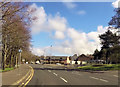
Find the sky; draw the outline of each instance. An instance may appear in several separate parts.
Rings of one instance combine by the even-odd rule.
[[[32,20],[31,27],[30,26],[32,38],[31,44],[32,44],[31,50],[35,55],[39,55],[39,56],[43,55],[47,55],[66,56],[70,56],[76,54],[80,55],[81,54],[92,54],[96,48],[97,49],[100,50],[101,45],[100,44],[99,35],[102,34],[107,31],[108,23],[111,19],[111,17],[115,15],[114,8],[118,8],[118,1],[120,0],[118,0],[114,2],[29,2],[30,6],[28,9],[28,11],[34,11],[29,15],[36,20]]]

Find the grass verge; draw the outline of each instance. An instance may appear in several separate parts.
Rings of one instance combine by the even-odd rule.
[[[78,69],[83,70],[90,70],[97,71],[101,71],[114,70],[120,70],[120,64],[100,64],[102,65],[98,64],[97,65],[93,65],[85,66],[78,67]]]
[[[4,72],[9,71],[15,69],[13,67],[11,68],[5,68],[5,70],[1,70],[0,68],[0,72]]]

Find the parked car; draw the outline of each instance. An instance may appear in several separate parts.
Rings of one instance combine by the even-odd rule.
[[[28,62],[25,63],[28,64]]]
[[[60,63],[56,63],[56,65],[62,65]]]
[[[35,64],[40,64],[40,62],[38,61],[36,61]]]

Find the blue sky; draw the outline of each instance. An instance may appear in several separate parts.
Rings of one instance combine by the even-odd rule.
[[[114,15],[114,11],[113,11],[114,9],[112,5],[112,2],[79,2],[73,3],[77,5],[75,8],[69,9],[61,2],[62,3],[58,2],[39,2],[35,4],[40,7],[41,6],[45,7],[44,8],[46,13],[49,14],[55,15],[58,11],[60,14],[60,15],[66,18],[70,26],[83,31],[85,32],[89,32],[93,30],[96,30],[96,27],[99,25],[107,26],[109,21],[110,21],[111,17]],[[76,12],[80,10],[84,10],[86,13],[82,15],[78,15]],[[89,26],[86,26],[87,25]]]
[[[34,51],[33,53],[38,54],[36,55],[41,55],[45,53],[44,50],[47,49],[50,51],[50,49],[46,47],[48,47],[51,45],[53,45],[52,51],[53,51],[52,55],[72,55],[75,53],[80,54],[84,53],[86,54],[93,53],[94,50],[100,45],[98,39],[93,36],[93,34],[97,35],[101,33],[105,32],[107,25],[108,27],[108,23],[111,19],[111,17],[115,14],[114,10],[113,12],[114,8],[112,5],[112,2],[70,2],[72,3],[64,2],[65,3],[59,2],[36,2],[34,3],[28,3],[30,4],[37,9],[35,15],[33,12],[32,16],[36,15],[37,16],[39,20],[37,21],[45,20],[44,23],[40,24],[40,27],[38,21],[37,24],[38,28],[34,25],[32,25],[32,32],[35,31],[35,27],[37,32],[38,33],[32,33],[32,43]],[[60,29],[62,25],[66,27],[64,28],[62,29],[64,30],[59,29],[59,26],[50,27],[52,28],[50,30],[49,27],[46,28],[46,26],[51,26],[51,23],[49,23],[49,20],[56,21],[52,23],[54,23],[58,21],[59,25],[61,24]],[[85,35],[85,39],[83,39],[83,42],[85,43],[82,43],[82,39],[81,35]],[[90,43],[92,48],[89,48],[89,52],[86,47],[90,47],[88,43]],[[67,49],[71,49],[70,50],[63,52],[60,51],[65,50]],[[48,54],[49,55],[48,51],[47,50],[46,55]],[[78,34],[79,40],[76,35]],[[81,45],[84,44],[85,44],[85,47]],[[77,43],[77,40],[79,44],[75,44]],[[65,48],[63,45],[63,44],[66,46]],[[60,49],[55,49],[58,47]],[[42,13],[43,15],[42,17],[41,15]],[[44,15],[44,20],[43,18]],[[72,49],[75,48],[77,49]],[[41,10],[41,14],[40,13]]]

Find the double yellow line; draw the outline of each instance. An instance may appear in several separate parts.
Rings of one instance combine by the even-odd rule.
[[[29,83],[32,78],[34,74],[34,71],[32,67],[30,66],[28,66],[32,69],[30,70],[29,70],[27,74],[19,80],[16,82],[12,84],[12,86],[15,85],[20,85],[18,87],[24,87]],[[30,72],[30,76],[29,74]],[[23,80],[24,80],[24,81],[23,82]],[[22,84],[20,84],[20,83],[21,83]]]
[[[30,65],[31,69],[31,73],[26,80],[26,81],[23,86],[24,87],[29,83],[32,78],[34,74],[34,71],[32,67]],[[21,87],[21,86],[20,85],[20,87]]]

